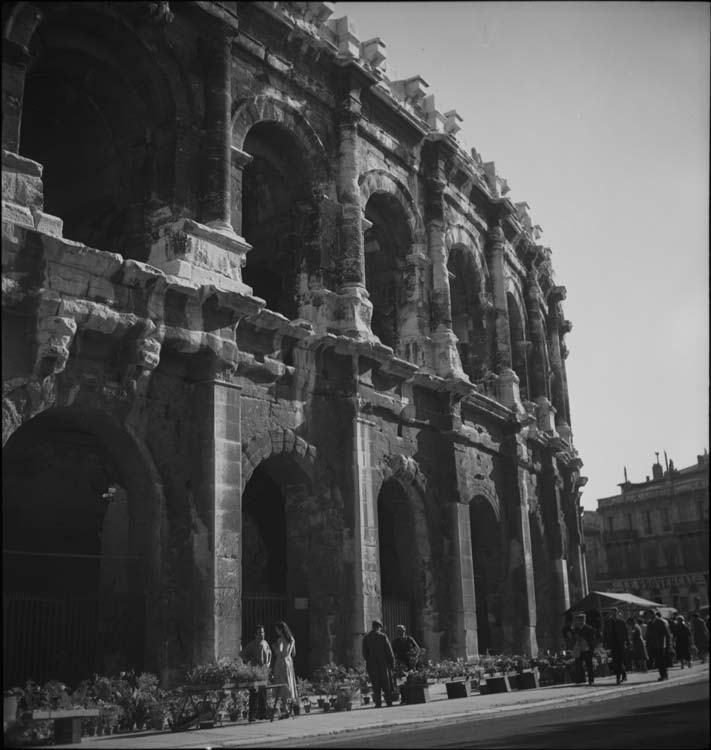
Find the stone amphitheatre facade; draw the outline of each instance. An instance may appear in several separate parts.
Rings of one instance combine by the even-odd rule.
[[[352,24],[324,2],[18,2],[3,4],[3,277],[3,475],[6,674],[78,678],[87,671],[144,668],[169,676],[188,665],[238,653],[247,628],[284,617],[297,635],[297,671],[302,674],[329,661],[358,664],[361,637],[375,616],[406,623],[432,659],[508,651],[531,654],[558,645],[562,613],[587,587],[580,523],[581,462],[573,445],[565,365],[565,289],[554,282],[550,256],[524,203],[512,203],[494,165],[457,143],[458,113],[439,112],[423,78],[388,79],[382,40],[359,40]]]

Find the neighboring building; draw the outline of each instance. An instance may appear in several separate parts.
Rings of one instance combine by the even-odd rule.
[[[170,677],[189,664],[237,654],[246,628],[285,617],[296,634],[299,674],[330,661],[359,664],[361,637],[375,616],[405,622],[433,659],[509,650],[533,654],[558,643],[560,616],[586,590],[580,526],[581,461],[573,445],[565,364],[565,289],[554,282],[550,256],[523,203],[512,203],[494,165],[459,147],[457,112],[440,113],[420,76],[391,81],[384,72],[385,46],[378,38],[361,42],[347,18],[331,19],[332,6],[318,2],[20,2],[3,4],[3,428],[6,676],[73,680],[89,672],[143,667]]]
[[[697,458],[697,464],[678,470],[670,460],[664,469],[658,458],[645,482],[620,484],[620,495],[598,499],[598,512],[584,512],[583,526],[589,590],[624,591],[687,612],[708,604],[709,561],[709,456],[706,451]]]

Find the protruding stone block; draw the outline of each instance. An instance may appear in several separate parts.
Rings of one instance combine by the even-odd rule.
[[[173,276],[193,281],[199,284],[213,284],[217,287],[252,294],[252,289],[242,282],[241,269],[245,261],[246,253],[252,248],[247,242],[236,234],[203,225],[189,219],[182,219],[175,223],[153,244],[149,257],[150,264]]]

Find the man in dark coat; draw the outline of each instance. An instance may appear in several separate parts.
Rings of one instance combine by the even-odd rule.
[[[394,653],[390,642],[386,634],[382,630],[382,622],[373,619],[372,630],[363,637],[362,648],[367,670],[372,686],[374,703],[375,707],[381,707],[382,703],[381,693],[384,694],[387,706],[392,706],[393,702],[392,688],[394,661]]]
[[[693,612],[691,618],[691,627],[693,639],[698,651],[698,655],[702,663],[706,663],[706,659],[709,649],[709,633],[704,622],[701,618],[698,612]]]
[[[629,636],[625,621],[620,617],[618,608],[612,608],[605,623],[603,631],[603,644],[606,649],[610,650],[616,677],[616,684],[618,685],[628,680],[625,666],[626,653],[629,649]]]
[[[667,665],[667,655],[671,647],[671,631],[666,621],[662,618],[660,613],[649,610],[646,614],[647,622],[646,638],[648,650],[654,661],[655,666],[658,668],[660,676],[657,681],[668,680]]]

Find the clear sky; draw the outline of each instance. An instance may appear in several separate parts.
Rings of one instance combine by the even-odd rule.
[[[710,4],[703,2],[396,2],[336,2],[333,18],[347,15],[355,22],[361,42],[378,36],[386,45],[387,75],[392,79],[421,75],[428,84],[440,112],[455,108],[464,121],[458,137],[464,148],[474,146],[485,161],[495,161],[498,174],[509,182],[513,202],[527,201],[533,221],[543,228],[541,243],[551,248],[556,282],[568,288],[564,311],[574,328],[565,340],[570,351],[567,363],[574,442],[589,480],[582,497],[586,509],[597,509],[597,498],[616,494],[626,465],[630,482],[643,481],[650,473],[655,451],[666,452],[678,469],[693,464],[709,443],[709,66]]]

